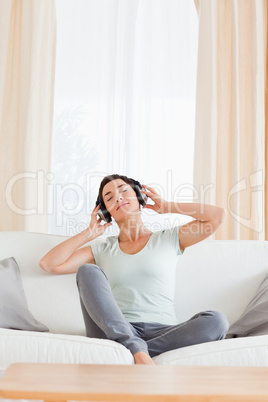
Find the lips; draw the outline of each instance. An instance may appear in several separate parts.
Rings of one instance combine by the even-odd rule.
[[[121,207],[128,204],[129,203],[124,203],[120,205],[119,205],[117,209],[117,210]]]

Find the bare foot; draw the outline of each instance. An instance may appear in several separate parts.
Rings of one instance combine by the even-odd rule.
[[[135,364],[140,364],[155,365],[155,363],[152,359],[146,352],[140,351],[133,355],[135,362]]]

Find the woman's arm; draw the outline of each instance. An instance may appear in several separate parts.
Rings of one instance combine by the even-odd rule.
[[[149,196],[155,203],[154,205],[147,205],[143,207],[146,208],[151,209],[161,214],[166,213],[176,213],[190,216],[194,218],[195,220],[181,226],[179,232],[179,239],[180,249],[183,249],[203,240],[214,233],[227,216],[227,211],[223,208],[207,204],[191,203],[184,203],[168,202],[161,197],[153,188],[144,185],[142,186],[149,190],[143,192]]]
[[[87,233],[88,229],[87,229],[82,232],[64,241],[53,248],[45,255],[41,259],[39,264],[42,269],[49,272],[56,272],[55,268],[61,266],[62,273],[67,273],[63,264],[67,262],[73,256],[72,260],[73,261],[69,261],[69,269],[72,273],[72,266],[70,266],[70,262],[74,265],[77,260],[78,254],[76,250],[91,240],[92,240],[98,236],[92,237]],[[73,265],[74,273],[76,267]],[[80,260],[81,265],[84,263]],[[73,254],[76,252],[76,255]],[[79,254],[81,255],[81,251]],[[85,253],[82,254],[85,255]]]
[[[183,249],[199,242],[203,240],[212,235],[227,217],[227,212],[224,208],[211,205],[207,204],[191,203],[183,203],[167,202],[167,213],[177,213],[190,216],[196,219],[185,224],[180,227],[179,234],[179,239],[180,249]]]
[[[94,258],[90,246],[77,250],[82,246],[88,242],[103,234],[107,227],[113,223],[107,223],[101,226],[101,219],[96,217],[100,206],[99,205],[93,209],[91,216],[91,221],[89,227],[80,233],[64,241],[50,250],[46,255],[42,257],[39,264],[41,268],[48,272],[61,273],[69,273],[76,272],[79,266],[91,259],[93,262]]]

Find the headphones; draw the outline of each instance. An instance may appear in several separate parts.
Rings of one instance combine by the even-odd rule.
[[[145,194],[141,193],[140,189],[146,191],[139,182],[133,179],[129,179],[133,182],[132,186],[130,183],[130,185],[134,190],[137,196],[140,205],[145,206],[149,197]],[[112,220],[111,214],[108,212],[103,202],[100,202],[99,195],[97,198],[96,205],[97,207],[100,203],[100,207],[97,215],[103,220],[109,224]]]

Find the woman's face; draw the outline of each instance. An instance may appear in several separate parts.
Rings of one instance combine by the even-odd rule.
[[[105,206],[107,210],[116,221],[119,221],[126,218],[126,215],[132,215],[138,211],[139,211],[139,205],[140,205],[135,192],[131,186],[121,179],[115,179],[104,186],[102,194]]]

